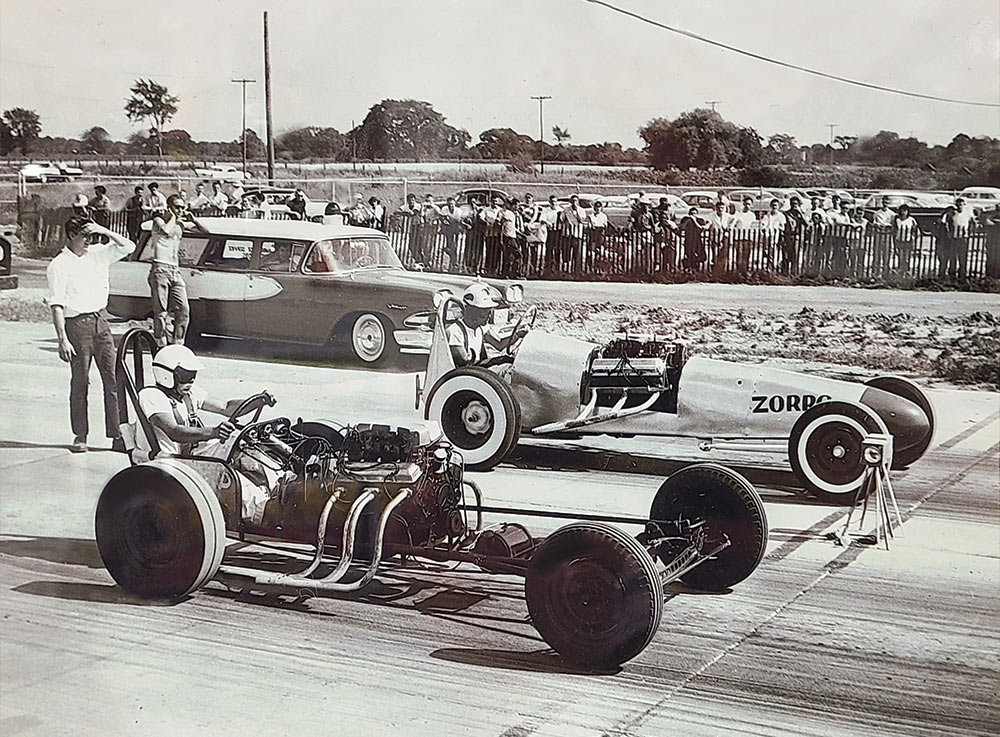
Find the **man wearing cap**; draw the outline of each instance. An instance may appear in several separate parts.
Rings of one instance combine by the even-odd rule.
[[[159,190],[158,184],[154,182],[147,184],[148,194],[144,200],[143,207],[147,220],[158,214],[165,212],[167,208],[167,202],[166,198]]]
[[[457,367],[471,365],[490,366],[511,361],[510,355],[501,351],[511,342],[527,333],[527,326],[522,326],[517,335],[502,337],[497,327],[491,320],[492,313],[500,304],[494,291],[487,283],[478,282],[469,286],[462,295],[462,315],[461,319],[448,325],[446,332],[453,360]]]
[[[73,216],[63,225],[68,244],[49,264],[47,274],[50,293],[49,302],[58,343],[58,356],[71,366],[70,400],[70,420],[74,439],[70,447],[71,452],[86,452],[89,428],[88,411],[89,370],[92,360],[96,359],[103,386],[106,435],[113,439],[112,450],[123,450],[120,437],[115,372],[115,348],[105,314],[109,293],[109,265],[127,256],[136,248],[133,242],[85,218]],[[101,244],[102,237],[109,240]]]
[[[109,227],[110,221],[110,212],[111,204],[106,189],[103,185],[97,185],[94,187],[95,195],[90,199],[89,206],[91,211],[92,217],[97,224],[103,227]]]

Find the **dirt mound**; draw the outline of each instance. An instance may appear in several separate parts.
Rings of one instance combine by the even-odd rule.
[[[601,343],[619,332],[649,333],[687,342],[692,352],[729,360],[748,361],[767,359],[777,363],[793,364],[796,370],[853,376],[894,373],[921,379],[941,379],[957,384],[983,385],[1000,390],[1000,314],[977,312],[959,317],[918,317],[908,314],[854,314],[843,310],[821,311],[806,307],[792,313],[769,311],[764,307],[753,309],[676,310],[659,307],[620,306],[609,302],[583,303],[556,301],[539,304],[538,328],[549,332]]]

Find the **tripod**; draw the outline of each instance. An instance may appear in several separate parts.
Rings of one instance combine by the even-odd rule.
[[[892,460],[893,439],[891,435],[883,434],[869,434],[863,439],[862,454],[865,465],[865,469],[861,484],[855,494],[851,509],[841,530],[834,534],[839,544],[847,546],[849,535],[848,530],[859,500],[863,498],[862,512],[858,525],[858,533],[862,529],[868,509],[869,501],[874,497],[874,511],[876,522],[873,536],[863,535],[858,538],[860,543],[877,545],[881,542],[889,550],[889,539],[895,537],[892,520],[890,516],[890,503],[895,519],[895,526],[902,537],[902,520],[889,476],[889,470]]]

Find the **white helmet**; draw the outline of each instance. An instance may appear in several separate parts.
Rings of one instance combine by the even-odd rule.
[[[462,296],[462,300],[464,304],[482,309],[497,308],[500,304],[490,286],[486,283],[478,282],[469,286],[464,292]]]
[[[172,344],[163,347],[155,355],[152,362],[152,369],[155,383],[167,389],[176,389],[178,383],[177,376],[177,369],[187,372],[193,373],[204,367],[201,361],[186,345]]]

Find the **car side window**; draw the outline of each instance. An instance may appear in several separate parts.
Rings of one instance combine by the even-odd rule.
[[[202,261],[203,265],[225,270],[243,271],[248,270],[253,249],[253,241],[248,239],[230,238],[215,238],[210,240]]]
[[[305,243],[286,241],[262,240],[258,270],[267,272],[286,273],[297,271],[306,247]]]
[[[185,235],[180,242],[178,252],[178,259],[179,265],[189,267],[198,264],[207,244],[207,240],[203,237],[197,237]],[[153,252],[151,234],[147,231],[142,231],[137,244],[139,254],[136,261],[151,263]]]

